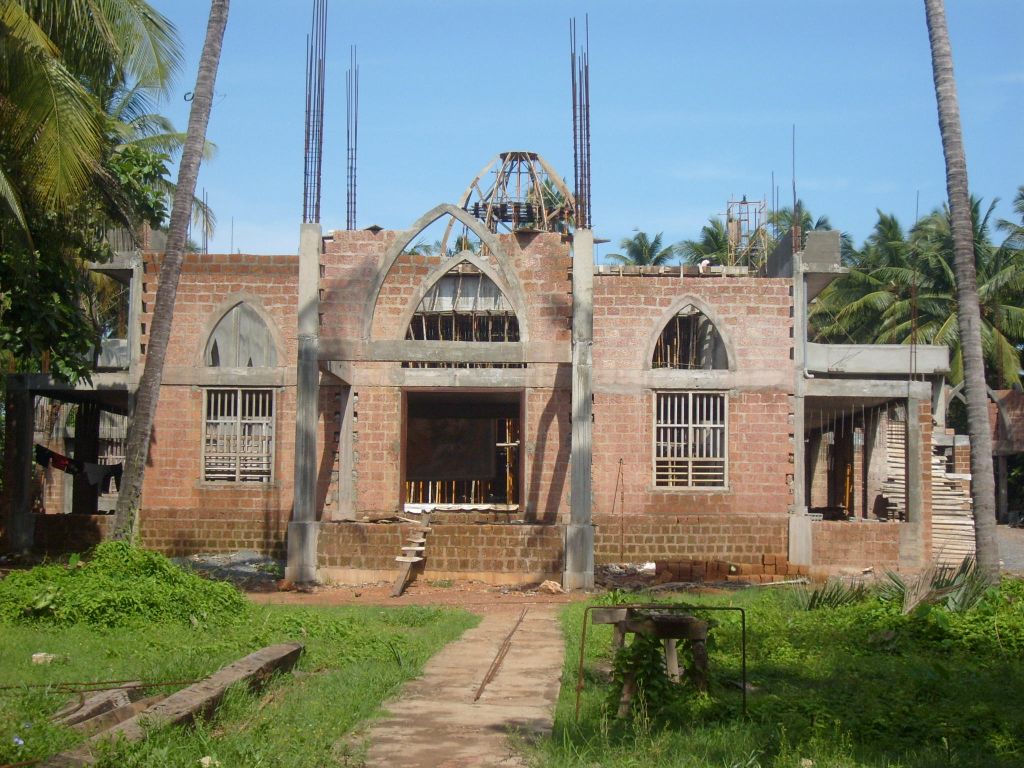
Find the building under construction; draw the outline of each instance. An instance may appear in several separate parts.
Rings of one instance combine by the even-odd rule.
[[[946,348],[921,346],[899,346],[821,345],[807,341],[806,306],[841,270],[837,232],[809,232],[794,249],[790,236],[753,264],[642,268],[595,266],[592,231],[577,225],[574,191],[534,152],[506,152],[494,159],[453,203],[440,203],[406,228],[322,231],[317,223],[302,224],[299,256],[191,255],[185,259],[143,497],[141,533],[144,544],[171,554],[249,548],[287,558],[291,578],[362,582],[420,568],[430,577],[520,583],[558,576],[569,588],[590,586],[596,562],[655,561],[682,579],[713,575],[768,579],[809,571],[834,572],[871,566],[906,569],[969,551],[973,541],[963,445],[944,430]],[[126,339],[113,340],[91,385],[63,386],[40,374],[9,377],[8,443],[17,459],[9,464],[8,543],[47,550],[84,548],[110,531],[109,496],[76,477],[40,495],[43,470],[30,466],[33,442],[87,463],[115,463],[124,425],[110,414],[127,413],[145,354],[160,252],[146,249],[102,268],[130,289]],[[47,403],[78,406],[73,436],[42,406]],[[421,247],[430,231],[442,234],[432,246]]]

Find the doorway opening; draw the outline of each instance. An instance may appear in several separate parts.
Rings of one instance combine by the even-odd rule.
[[[523,396],[520,391],[493,391],[406,391],[405,396],[405,423],[403,445],[403,497],[406,508],[424,506],[467,507],[518,510],[521,490],[521,416]]]

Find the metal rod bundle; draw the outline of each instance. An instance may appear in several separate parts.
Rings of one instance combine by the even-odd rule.
[[[346,87],[347,109],[347,201],[346,224],[347,230],[354,230],[356,226],[356,196],[357,186],[356,182],[357,160],[358,131],[359,89],[359,70],[357,60],[357,51],[355,46],[350,46],[350,66],[347,74]]]
[[[576,218],[576,226],[588,229],[592,227],[591,214],[591,151],[590,128],[589,47],[589,18],[585,15],[584,42],[582,48],[577,47],[576,26],[575,19],[570,20],[570,33],[573,129]]]
[[[327,0],[314,0],[311,32],[307,39],[306,97],[303,208],[303,223],[320,222],[324,106]]]

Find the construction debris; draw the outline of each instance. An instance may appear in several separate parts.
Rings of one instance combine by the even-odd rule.
[[[538,591],[550,594],[564,594],[565,590],[556,582],[552,580],[546,580],[538,586]]]

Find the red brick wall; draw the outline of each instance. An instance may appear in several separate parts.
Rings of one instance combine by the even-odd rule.
[[[200,364],[206,341],[205,334],[228,297],[237,294],[247,294],[258,297],[260,306],[269,314],[284,345],[284,350],[278,350],[278,366],[294,370],[296,358],[298,256],[261,256],[241,254],[185,254],[176,298],[173,329],[167,351],[166,366],[188,366]],[[155,301],[161,256],[147,253],[144,268],[142,299],[144,308],[139,320],[143,325],[142,344],[146,345]]]
[[[598,526],[596,552],[598,562],[666,560],[720,560],[738,563],[762,563],[763,556],[785,556],[788,545],[788,510],[792,503],[791,304],[789,281],[758,278],[719,278],[599,275],[595,276],[594,323],[594,510]],[[669,313],[687,295],[703,305],[730,347],[733,372],[716,372],[711,376],[730,377],[728,386],[704,385],[709,390],[726,391],[728,399],[728,488],[703,491],[654,487],[653,471],[654,389],[644,385],[641,378],[649,369],[653,344]],[[682,384],[679,389],[700,388]]]
[[[341,339],[356,340],[362,337],[363,310],[367,305],[378,263],[398,233],[386,230],[376,234],[364,231],[336,231],[325,242],[321,282],[322,339],[329,343]],[[568,341],[570,336],[571,301],[569,272],[571,264],[568,246],[559,234],[540,234],[529,236],[500,235],[499,239],[509,258],[508,268],[517,276],[521,289],[528,299],[525,318],[519,318],[533,341]],[[382,285],[372,325],[372,339],[403,339],[407,328],[400,327],[400,318],[415,300],[425,277],[441,263],[441,257],[403,254],[395,262]],[[484,254],[483,259],[500,275],[496,258]]]
[[[738,392],[729,396],[728,489],[708,491],[656,488],[653,479],[653,449],[654,393],[646,390],[640,396],[595,394],[594,443],[594,492],[595,510],[603,514],[623,507],[627,515],[667,515],[709,513],[755,513],[761,515],[786,515],[792,500],[792,429],[789,397],[783,392]],[[623,460],[621,482],[619,476],[619,458]]]
[[[356,516],[371,513],[393,513],[398,509],[401,487],[402,398],[400,389],[391,387],[357,387],[356,392],[353,447],[353,476]]]
[[[203,386],[164,385],[161,390],[143,491],[140,527],[143,544],[168,554],[246,548],[280,556],[284,552],[285,532],[292,506],[295,405],[295,386],[275,387],[275,459],[272,483],[203,482],[202,477],[202,442],[204,395]],[[296,362],[296,319],[298,260],[296,256],[209,255],[187,254],[175,303],[174,326],[168,348],[166,366],[180,368],[203,367],[202,357],[208,333],[219,318],[228,297],[248,297],[270,317],[272,336],[282,342],[277,351],[277,372],[293,379]],[[160,256],[148,255],[144,280],[142,321],[147,332],[155,298]],[[319,494],[326,497],[330,471],[322,473]],[[334,436],[325,421],[321,437]]]
[[[596,275],[594,279],[594,365],[596,377],[604,370],[644,370],[650,368],[654,340],[666,313],[685,296],[692,296],[708,306],[722,336],[732,341],[735,359],[731,361],[738,372],[767,371],[792,372],[792,330],[790,283],[788,279]]]
[[[36,551],[41,554],[57,554],[84,551],[98,544],[113,531],[113,516],[104,515],[39,514],[34,516],[34,542]]]
[[[689,560],[719,560],[734,563],[761,563],[764,555],[788,556],[788,517],[734,513],[709,513],[672,516],[664,515],[645,517],[599,515],[596,519],[595,559],[596,563]]]
[[[545,522],[566,521],[569,513],[568,499],[570,480],[569,464],[571,443],[570,392],[566,390],[530,389],[526,391],[526,421],[523,432],[526,443],[524,470],[526,489],[526,518]]]
[[[814,565],[811,572],[818,575],[839,574],[845,572],[860,572],[863,568],[872,567],[880,573],[887,569],[897,569],[899,562],[899,523],[820,521],[815,521],[811,523]]]
[[[559,526],[536,525],[500,525],[432,524],[427,539],[423,574],[427,578],[441,574],[480,574],[485,572],[534,574],[538,573],[557,574],[562,570],[562,530]],[[371,571],[397,571],[398,565],[395,561],[407,539],[413,535],[414,527],[403,524],[356,523],[341,523],[323,524],[318,537],[319,567]]]

